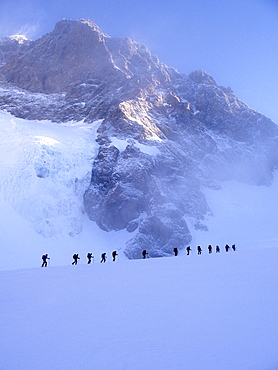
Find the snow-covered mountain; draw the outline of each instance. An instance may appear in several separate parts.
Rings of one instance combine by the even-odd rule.
[[[270,186],[278,163],[277,126],[269,119],[248,107],[235,96],[231,89],[220,86],[205,71],[194,71],[187,76],[163,64],[143,46],[130,39],[111,38],[90,21],[61,20],[52,31],[34,42],[17,37],[0,41],[1,66],[0,71],[0,98],[2,142],[1,175],[1,195],[5,202],[30,223],[35,231],[46,238],[66,235],[75,238],[82,233],[85,215],[91,219],[91,229],[95,231],[95,222],[102,231],[124,236],[124,253],[129,258],[140,258],[142,249],[148,249],[150,256],[171,256],[174,247],[182,249],[191,242],[197,231],[205,232],[209,227],[208,217],[213,216],[214,208],[208,195],[211,190],[221,189],[227,181],[237,181],[255,187]],[[229,211],[223,202],[224,216]]]

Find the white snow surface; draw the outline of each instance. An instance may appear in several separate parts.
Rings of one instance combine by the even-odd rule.
[[[126,139],[126,140],[115,138],[117,137],[111,137],[110,140],[111,140],[111,144],[115,146],[120,152],[123,152],[126,148],[127,146],[132,144],[136,147],[140,149],[141,152],[149,155],[154,156],[158,155],[160,153],[159,149],[155,146],[150,146],[142,144],[137,141],[133,139]]]
[[[278,171],[274,173],[272,184],[269,186],[256,186],[239,182],[235,180],[223,182],[221,190],[203,189],[205,195],[208,203],[212,210],[214,216],[206,218],[205,223],[208,227],[210,231],[196,231],[191,227],[193,237],[192,241],[193,245],[201,244],[206,247],[209,244],[223,246],[227,244],[236,244],[246,249],[278,247],[278,230],[277,226],[278,214]]]
[[[182,255],[177,257],[141,260],[120,260],[113,263],[40,268],[0,272],[0,322],[1,328],[0,345],[1,349],[0,368],[5,370],[22,369],[42,369],[151,370],[155,369],[164,370],[278,370],[278,321],[277,317],[278,299],[278,248],[265,248],[264,249],[242,250],[200,255]]]

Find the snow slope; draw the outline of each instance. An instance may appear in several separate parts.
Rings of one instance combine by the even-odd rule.
[[[265,248],[225,253],[197,255],[141,260],[121,260],[114,263],[42,268],[0,272],[0,323],[1,327],[0,346],[1,350],[0,368],[5,370],[42,369],[151,370],[155,369],[166,370],[276,370],[278,366],[278,321],[277,317],[278,299],[278,248]]]
[[[41,254],[48,253],[51,258],[50,262],[52,266],[69,265],[73,253],[79,253],[81,257],[80,264],[86,264],[86,254],[92,251],[98,261],[102,252],[110,253],[114,248],[118,250],[122,259],[126,241],[133,235],[125,231],[109,232],[101,231],[96,224],[88,219],[83,208],[83,195],[90,182],[92,162],[98,148],[95,141],[100,120],[88,125],[83,122],[58,124],[47,121],[29,121],[16,118],[5,112],[0,112],[0,226],[0,270],[41,266]],[[278,229],[276,223],[278,216],[278,173],[276,173],[272,185],[268,187],[247,185],[236,181],[224,182],[221,190],[203,189],[214,215],[204,220],[210,231],[195,230],[192,224],[190,228],[193,238],[191,246],[195,249],[199,244],[205,247],[209,244],[222,246],[235,243],[242,249],[265,248],[271,246],[278,247]],[[149,147],[134,143],[143,151],[153,155],[157,154],[154,147]],[[121,150],[129,143],[111,137],[113,143]]]
[[[213,213],[213,217],[208,217],[205,223],[209,227],[209,232],[201,231],[195,231],[192,228],[193,239],[192,241],[193,245],[201,244],[206,247],[209,244],[224,246],[227,243],[231,245],[235,243],[246,249],[278,247],[278,230],[277,226],[278,214],[278,171],[274,173],[272,184],[269,186],[255,186],[239,182],[235,180],[223,182],[221,190],[203,189],[204,193]]]

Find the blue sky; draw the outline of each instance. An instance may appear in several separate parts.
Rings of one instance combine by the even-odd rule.
[[[237,96],[251,107],[271,118],[278,124],[278,0],[177,0],[173,1],[143,0],[96,0],[0,0],[0,37],[21,33],[32,39],[36,39],[53,29],[56,22],[62,18],[77,19],[83,18],[90,19],[99,25],[104,32],[115,37],[130,37],[144,44],[165,63],[187,74],[194,69],[203,69],[213,76],[218,84],[231,87]]]

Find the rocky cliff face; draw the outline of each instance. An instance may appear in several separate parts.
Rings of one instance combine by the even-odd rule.
[[[212,77],[203,71],[195,71],[186,76],[163,64],[143,46],[130,39],[117,39],[107,36],[93,22],[63,20],[57,23],[52,32],[35,41],[9,44],[8,50],[4,42],[0,42],[0,51],[2,56],[0,95],[0,107],[19,117],[38,120],[47,119],[57,122],[84,120],[89,124],[97,120],[102,120],[98,133],[99,151],[93,163],[91,183],[84,195],[84,206],[89,217],[106,231],[126,229],[130,234],[130,239],[126,246],[125,253],[130,258],[140,258],[142,249],[148,249],[150,256],[164,256],[172,253],[173,247],[184,248],[191,240],[188,220],[197,228],[206,228],[205,216],[211,212],[202,191],[203,187],[220,187],[223,180],[234,179],[258,185],[266,185],[270,183],[278,162],[277,137],[277,126],[269,119],[249,108],[234,95],[231,89],[218,86]]]

